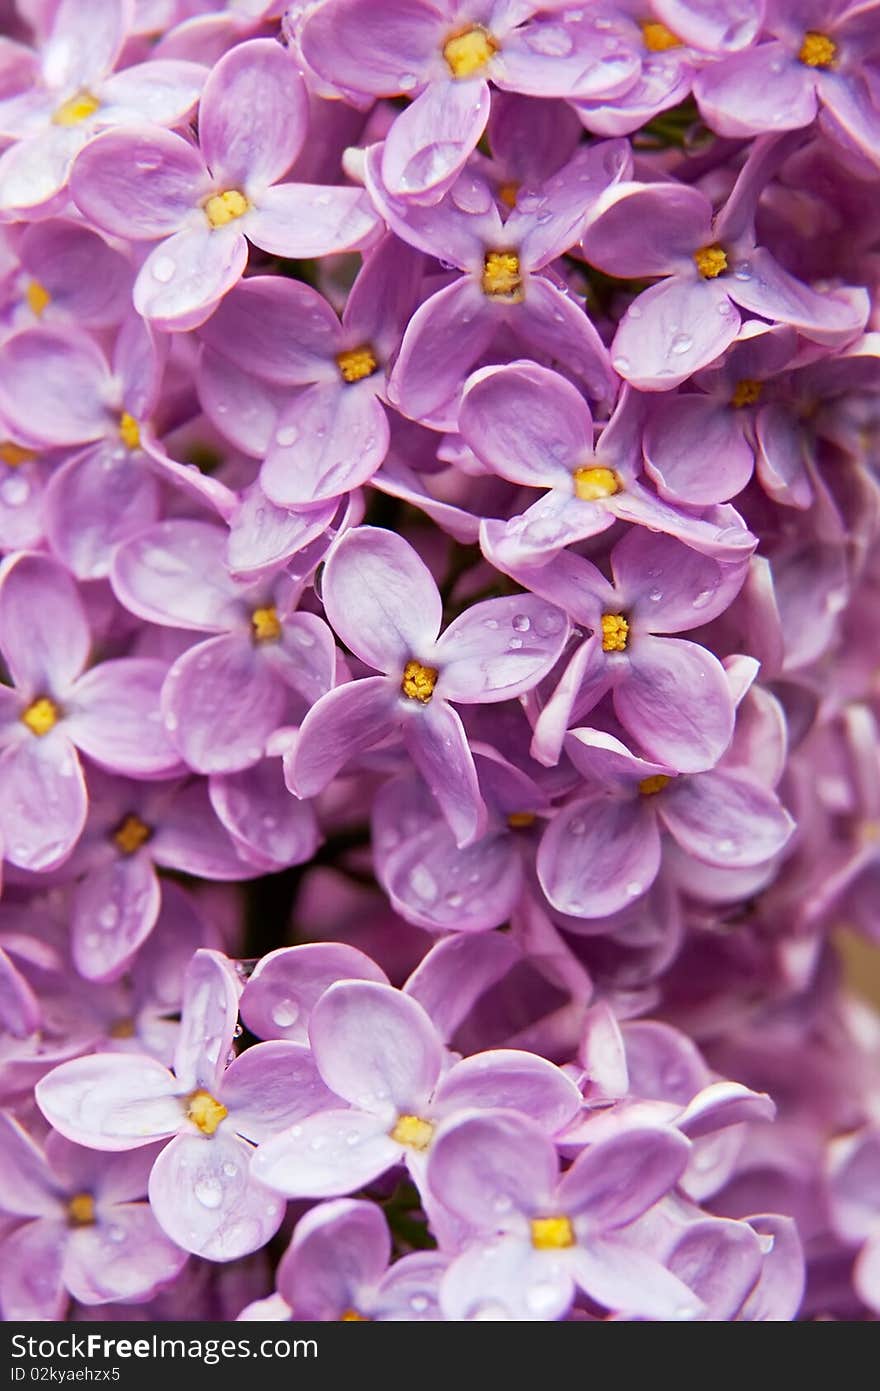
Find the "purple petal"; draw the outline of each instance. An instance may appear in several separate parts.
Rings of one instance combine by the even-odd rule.
[[[307,259],[339,253],[359,247],[380,225],[367,195],[358,187],[330,186],[304,184],[277,184],[262,193],[247,216],[247,236],[260,248],[278,256]]]
[[[342,943],[309,943],[291,948],[281,948],[269,953],[260,960],[245,987],[241,1000],[241,1014],[248,1028],[260,1039],[286,1039],[300,1043],[306,1042],[311,1009],[329,986],[342,979],[361,979],[387,983],[384,973],[370,958],[355,948]]]
[[[167,59],[151,59],[113,74],[102,83],[100,88],[101,118],[108,126],[131,123],[132,118],[139,122],[149,121],[153,126],[175,127],[183,124],[197,102],[208,71],[201,63]]]
[[[0,351],[0,404],[4,417],[24,438],[44,446],[84,444],[101,438],[113,428],[113,417],[106,404],[109,376],[106,362],[99,348],[85,332],[66,329],[33,328],[25,330],[7,339]],[[51,414],[44,409],[48,399],[52,401]]]
[[[292,758],[286,768],[288,786],[300,797],[313,797],[325,788],[349,760],[380,743],[399,726],[399,683],[384,676],[348,682],[330,691],[315,704],[303,720]]]
[[[435,6],[419,0],[388,0],[378,12],[370,0],[337,0],[310,13],[301,33],[302,50],[307,63],[327,80],[353,92],[384,96],[407,90],[418,83],[429,64],[435,61],[443,39],[445,19]],[[413,77],[401,86],[401,74]]]
[[[578,1246],[573,1261],[575,1278],[585,1293],[609,1310],[656,1321],[689,1320],[702,1310],[700,1301],[682,1282],[651,1256],[634,1246],[595,1238],[586,1246]]]
[[[42,52],[43,79],[53,88],[87,88],[113,67],[127,35],[130,19],[125,6],[116,4],[107,5],[103,0],[60,0],[55,10],[49,34]]]
[[[61,1278],[62,1257],[68,1233],[67,1222],[41,1219],[23,1224],[3,1240],[0,1267],[0,1306],[5,1320],[48,1321],[63,1319],[67,1308],[68,1295]]]
[[[619,800],[609,797],[598,797],[588,801],[576,802],[560,810],[545,832],[536,858],[539,881],[551,904],[560,911],[577,917],[598,918],[617,912],[645,893],[656,877],[661,859],[660,840],[653,811],[645,798]]]
[[[85,1305],[103,1304],[108,1301],[139,1300],[168,1283],[180,1272],[186,1260],[186,1253],[164,1235],[147,1203],[114,1204],[103,1221],[75,1230],[66,1246],[63,1263],[63,1280],[73,1297]]]
[[[66,726],[70,736],[83,753],[111,771],[144,777],[168,771],[176,767],[179,760],[163,729],[159,711],[159,698],[167,672],[165,663],[156,659],[130,657],[103,662],[83,675],[70,690]]]
[[[385,1123],[369,1112],[343,1109],[320,1112],[261,1144],[253,1160],[253,1175],[270,1188],[289,1197],[333,1197],[359,1190],[376,1179],[397,1163],[401,1156],[401,1147],[389,1137]]]
[[[70,1141],[92,1148],[111,1151],[132,1149],[175,1133],[183,1122],[184,1112],[177,1093],[178,1085],[169,1071],[152,1057],[118,1052],[104,1054],[98,1053],[61,1064],[39,1081],[35,1091],[36,1101],[47,1120]]]
[[[15,1118],[5,1112],[0,1112],[0,1153],[2,1160],[0,1167],[0,1202],[5,1213],[19,1217],[65,1217],[64,1208],[57,1181],[49,1167],[39,1146]]]
[[[233,1062],[223,1077],[218,1096],[229,1112],[236,1133],[257,1144],[310,1115],[338,1104],[338,1098],[322,1083],[312,1052],[302,1045],[281,1040],[255,1044]]]
[[[433,294],[410,319],[389,384],[389,398],[407,415],[415,419],[429,415],[452,400],[473,365],[488,346],[498,327],[498,317],[474,280],[467,275]]]
[[[684,773],[697,772],[715,765],[728,746],[733,733],[734,709],[721,663],[709,650],[696,644],[670,637],[656,638],[641,634],[629,645],[630,674],[613,689],[614,709],[626,729],[638,740],[648,757]]]
[[[413,762],[436,799],[459,847],[472,843],[484,830],[486,815],[473,758],[461,719],[453,707],[443,700],[435,698],[426,706],[408,713],[403,726],[404,739]]]
[[[105,981],[117,979],[128,967],[152,930],[158,916],[161,900],[161,890],[150,860],[145,856],[135,854],[116,858],[103,867],[92,871],[75,886],[71,910],[71,949],[76,970],[88,980]]]
[[[494,1241],[474,1243],[453,1261],[443,1280],[441,1288],[441,1306],[448,1319],[457,1321],[508,1320],[517,1322],[555,1320],[561,1318],[571,1306],[575,1291],[569,1263],[556,1262],[534,1249],[528,1239],[509,1236]]]
[[[239,590],[229,576],[226,560],[227,536],[221,527],[200,521],[174,519],[147,528],[117,551],[113,560],[111,579],[119,601],[133,613],[149,622],[213,633],[225,631],[240,620]]]
[[[647,471],[666,500],[699,507],[729,500],[743,489],[751,478],[754,456],[737,411],[707,396],[684,395],[661,398],[648,416],[644,442]]]
[[[792,834],[793,822],[772,792],[745,773],[724,769],[677,781],[666,790],[661,811],[664,822],[682,848],[704,862],[725,867],[748,867],[764,863],[782,850]]]
[[[552,1200],[559,1164],[553,1143],[533,1121],[508,1111],[489,1112],[484,1115],[470,1115],[452,1122],[437,1135],[431,1150],[427,1173],[430,1190],[440,1202],[477,1231],[517,1230],[524,1219]]]
[[[314,812],[308,803],[296,801],[285,787],[280,761],[266,759],[245,770],[211,778],[211,805],[234,843],[249,862],[267,872],[309,860],[316,850],[320,837]],[[230,863],[229,878],[241,877],[242,866],[239,860],[237,872]],[[230,854],[230,860],[239,858]]]
[[[747,562],[723,565],[670,537],[633,528],[613,550],[611,561],[614,577],[627,610],[642,631],[653,633],[674,633],[707,623],[726,610],[741,588],[747,572]]]
[[[324,298],[309,286],[300,282],[273,276],[255,276],[244,281],[229,294],[201,330],[200,337],[218,352],[228,357],[243,369],[271,382],[286,386],[338,380],[339,374],[332,357],[340,347],[340,325],[337,316]]]
[[[559,1202],[565,1211],[575,1215],[596,1234],[627,1225],[645,1212],[674,1187],[686,1168],[690,1153],[689,1142],[675,1130],[634,1128],[591,1145],[581,1153],[560,1181],[558,1192]]]
[[[428,194],[437,194],[448,188],[476,146],[486,126],[490,108],[490,93],[486,83],[478,77],[467,81],[439,80],[432,82],[395,120],[384,143],[381,177],[393,197],[418,199]]]
[[[358,1311],[358,1302],[363,1292],[371,1291],[387,1270],[391,1252],[391,1242],[385,1218],[376,1205],[370,1202],[343,1199],[319,1205],[299,1220],[292,1243],[279,1268],[277,1283],[301,1319],[309,1321],[340,1320],[350,1310]]]
[[[235,1135],[220,1132],[209,1139],[190,1135],[179,1135],[161,1152],[151,1172],[149,1188],[150,1205],[160,1226],[177,1245],[209,1260],[227,1261],[236,1259],[264,1246],[280,1227],[286,1204],[256,1181],[251,1172],[252,1149]]]
[[[230,963],[220,952],[200,948],[193,954],[184,978],[180,1030],[175,1056],[174,1068],[181,1090],[199,1085],[215,1092],[223,1076],[237,1021],[240,988]]]
[[[561,610],[532,595],[521,595],[482,602],[465,611],[446,630],[437,644],[436,659],[441,670],[436,689],[438,697],[460,702],[489,702],[515,697],[534,687],[552,668],[564,648],[568,634],[568,624]]]
[[[865,324],[868,307],[867,300],[859,297],[850,302],[846,297],[814,291],[785,270],[765,248],[758,247],[737,265],[729,282],[729,296],[742,307],[769,319],[791,324],[801,333],[820,342],[845,342],[858,334]]]
[[[644,291],[630,307],[619,326],[612,347],[612,361],[617,371],[631,384],[643,391],[668,391],[717,359],[735,338],[740,327],[740,316],[730,303],[726,287],[727,282],[675,276]]]
[[[34,873],[55,868],[67,859],[84,828],[88,809],[88,799],[82,770],[74,748],[61,729],[42,737],[29,735],[0,754],[0,783],[4,791],[0,803],[0,838],[5,844],[5,855],[9,862]]]
[[[363,387],[339,382],[314,384],[296,396],[280,416],[259,478],[267,497],[281,507],[300,508],[334,499],[369,481],[386,456],[390,432],[385,410],[366,381]]]
[[[78,589],[66,570],[51,557],[25,553],[6,564],[0,584],[0,649],[14,683],[27,698],[48,694],[63,696],[85,666],[91,645],[91,636]]]
[[[159,244],[143,263],[134,286],[133,300],[136,311],[158,329],[173,332],[197,327],[207,318],[219,300],[239,282],[247,263],[248,243],[235,222],[215,230],[205,220],[205,225],[188,226]]]
[[[70,460],[54,473],[45,494],[46,531],[53,551],[79,580],[104,579],[108,574],[113,549],[157,519],[160,511],[159,483],[146,467],[143,456],[119,449],[109,441]]]
[[[582,244],[586,259],[607,274],[626,279],[667,275],[686,268],[689,263],[696,274],[691,258],[694,251],[712,241],[712,208],[707,196],[694,186],[660,182],[649,184],[622,183],[601,195],[590,213]]]
[[[503,478],[532,487],[571,486],[571,472],[592,456],[593,428],[589,408],[575,387],[562,376],[538,365],[524,362],[481,370],[470,377],[463,395],[459,419],[459,432],[480,459]]]
[[[329,623],[349,648],[374,669],[401,676],[409,658],[430,656],[440,627],[442,607],[439,592],[430,571],[412,547],[398,534],[382,529],[363,526],[348,532],[339,542],[327,564],[321,590]]]
[[[712,130],[723,136],[739,137],[800,128],[810,124],[817,113],[815,71],[802,64],[778,41],[762,42],[719,63],[711,63],[701,70],[694,84],[694,91],[702,116]]]
[[[757,1281],[761,1271],[762,1261],[761,1246],[755,1233],[745,1223],[716,1218],[707,1218],[689,1224],[666,1257],[668,1269],[694,1292],[705,1306],[701,1319],[727,1321],[734,1318]]]
[[[517,1111],[527,1116],[550,1135],[556,1134],[576,1118],[583,1105],[583,1099],[575,1083],[558,1067],[536,1054],[510,1049],[486,1050],[455,1064],[440,1082],[435,1095],[435,1107],[438,1115],[453,1116],[457,1110],[500,1108]]]
[[[313,1008],[309,1030],[311,1045],[324,1082],[339,1096],[357,1107],[382,1115],[388,1110],[417,1115],[424,1109],[440,1075],[443,1053],[441,1042],[428,1016],[418,1002],[388,986],[368,981],[344,981],[330,986]]]
[[[210,180],[198,150],[178,135],[150,126],[107,130],[92,140],[77,158],[71,178],[71,194],[83,215],[108,235],[137,240],[153,240],[176,233],[210,190]]]
[[[199,137],[201,150],[218,186],[258,193],[284,176],[301,149],[307,135],[308,103],[305,85],[290,52],[273,39],[255,39],[235,46],[215,65],[204,88],[199,109]]]
[[[185,652],[173,665],[162,689],[162,710],[167,731],[187,764],[195,771],[209,774],[238,771],[259,762],[269,738],[282,723],[286,700],[286,688],[269,663],[263,661],[248,634],[230,633],[206,640]]]

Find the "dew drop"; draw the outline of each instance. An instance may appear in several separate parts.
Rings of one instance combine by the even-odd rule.
[[[197,1180],[194,1186],[194,1194],[198,1202],[207,1209],[214,1210],[221,1205],[223,1194],[222,1186],[218,1180],[211,1176],[206,1176]]]
[[[682,355],[690,351],[693,345],[693,340],[691,336],[686,334],[678,334],[672,339],[671,346],[671,350],[674,355]]]
[[[282,428],[277,431],[275,437],[278,444],[283,447],[287,447],[293,445],[299,437],[299,429],[295,426],[290,425]]]
[[[162,256],[157,259],[152,266],[152,275],[160,284],[166,284],[170,282],[174,276],[176,268],[175,263],[170,257]]]
[[[271,1019],[278,1027],[287,1028],[296,1023],[300,1014],[300,1007],[296,1002],[290,999],[284,999],[273,1006],[271,1010]]]
[[[513,617],[512,624],[513,628],[519,632],[525,632],[529,631],[531,624],[528,616],[522,614],[518,614]]]
[[[117,907],[112,904],[108,904],[99,912],[98,917],[99,924],[104,930],[109,930],[115,927],[119,920],[119,912]]]

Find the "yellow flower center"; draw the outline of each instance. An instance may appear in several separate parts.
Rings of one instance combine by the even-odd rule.
[[[244,215],[248,210],[250,205],[246,197],[238,190],[232,189],[211,196],[204,204],[204,210],[208,221],[212,228],[218,228],[226,225]]]
[[[503,183],[499,186],[498,193],[500,200],[511,210],[515,207],[520,186],[519,181],[508,181]]]
[[[76,1227],[81,1227],[93,1225],[95,1221],[95,1207],[93,1195],[84,1192],[71,1197],[67,1204],[68,1225]]]
[[[670,776],[661,774],[655,774],[641,780],[638,785],[639,793],[643,796],[650,796],[655,795],[664,789],[670,781]]]
[[[453,76],[459,79],[469,78],[479,72],[489,61],[498,50],[500,45],[494,37],[482,25],[474,25],[464,30],[454,33],[448,38],[443,47],[443,56]]]
[[[619,477],[613,470],[606,467],[581,467],[574,470],[573,474],[575,495],[579,500],[594,501],[610,497],[621,491],[623,485]]]
[[[52,730],[60,717],[60,712],[57,706],[50,698],[44,696],[38,698],[25,710],[21,716],[22,721],[35,736],[42,737]]]
[[[389,1133],[390,1138],[397,1143],[423,1152],[429,1147],[434,1131],[434,1127],[432,1123],[415,1115],[407,1114],[402,1114],[398,1118],[394,1126]]]
[[[621,652],[626,650],[628,640],[629,626],[628,621],[620,614],[607,613],[602,615],[601,622],[603,650],[607,652]]]
[[[432,697],[438,676],[437,669],[423,665],[417,661],[411,660],[406,664],[401,683],[401,690],[407,698],[419,701],[424,704],[428,703]]]
[[[354,383],[369,377],[377,370],[378,362],[371,346],[365,345],[358,348],[342,351],[336,355],[336,362],[343,380],[347,383]]]
[[[645,21],[640,24],[641,31],[646,49],[650,52],[664,52],[682,45],[681,39],[663,23],[654,21]]]
[[[483,293],[488,297],[502,299],[511,302],[520,302],[524,297],[519,257],[515,252],[505,251],[488,251],[485,256],[481,285]]]
[[[189,1099],[187,1117],[205,1136],[212,1136],[228,1113],[227,1108],[219,1102],[205,1090],[199,1089],[192,1093]]]
[[[576,1244],[575,1234],[570,1219],[566,1216],[553,1216],[549,1217],[532,1219],[530,1224],[532,1246],[538,1250],[560,1250],[570,1248]]]
[[[138,850],[151,838],[152,830],[134,814],[128,814],[112,835],[112,840],[120,851],[126,855],[132,855]]]
[[[254,638],[257,643],[263,643],[278,640],[282,633],[282,626],[277,614],[276,606],[267,606],[255,609],[251,615],[251,626]]]
[[[830,37],[815,31],[806,31],[798,56],[801,62],[810,67],[823,69],[830,67],[837,53],[837,45]]]
[[[349,1309],[340,1316],[339,1321],[371,1321],[368,1317],[360,1313],[354,1309]]]
[[[51,301],[51,295],[42,283],[36,280],[30,280],[25,293],[25,299],[31,311],[39,319]]]
[[[112,1024],[108,1031],[110,1038],[122,1039],[134,1037],[136,1030],[134,1020],[130,1018],[121,1018]]]
[[[133,451],[139,448],[141,440],[139,422],[127,412],[123,412],[120,417],[119,430],[120,437],[128,449]]]
[[[508,815],[507,820],[508,827],[515,830],[528,828],[532,826],[536,820],[536,816],[534,812],[523,811],[525,812],[515,812]]]
[[[712,279],[717,277],[728,268],[728,260],[724,249],[718,243],[701,247],[692,255],[701,276],[706,279]]]
[[[731,405],[736,408],[754,404],[759,400],[763,387],[762,382],[752,379],[742,379],[736,385],[731,398]]]
[[[70,98],[59,106],[54,113],[52,119],[54,124],[62,126],[75,126],[86,120],[99,109],[100,103],[98,99],[87,91],[82,91]]]
[[[33,460],[37,457],[36,452],[18,445],[10,441],[3,441],[0,445],[0,461],[10,467],[16,467]]]

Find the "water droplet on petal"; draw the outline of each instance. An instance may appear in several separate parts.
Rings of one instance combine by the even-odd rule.
[[[175,263],[170,257],[164,256],[160,256],[153,264],[151,269],[153,277],[161,284],[166,284],[170,282],[174,276],[176,269]]]
[[[221,1205],[223,1194],[222,1186],[216,1178],[208,1175],[198,1179],[194,1185],[194,1194],[198,1202],[207,1209],[214,1210]]]

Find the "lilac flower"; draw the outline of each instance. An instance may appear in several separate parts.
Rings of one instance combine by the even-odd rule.
[[[793,129],[809,125],[821,109],[829,118],[826,128],[876,161],[880,119],[874,83],[878,51],[877,18],[875,3],[854,4],[841,0],[818,4],[813,0],[781,0],[770,8],[765,25],[767,40],[706,69],[699,77],[694,88],[703,118],[715,130],[726,136],[759,135],[765,131]]]
[[[71,1297],[87,1305],[143,1299],[176,1277],[188,1257],[164,1235],[144,1199],[154,1151],[144,1150],[128,1155],[95,1155],[51,1133],[41,1148],[7,1112],[0,1112],[0,1150],[3,1156],[0,1207],[20,1221],[0,1242],[2,1269],[0,1276],[0,1307],[6,1320],[63,1319]]]
[[[467,843],[480,833],[485,815],[472,756],[461,721],[451,702],[476,703],[502,701],[531,688],[552,668],[566,641],[566,624],[559,610],[530,595],[486,601],[467,610],[440,637],[441,599],[432,575],[402,537],[371,527],[359,527],[340,539],[326,566],[322,587],[325,610],[334,630],[357,656],[383,675],[346,683],[325,694],[305,716],[292,762],[292,786],[298,796],[311,796],[324,788],[347,761],[394,735],[399,736],[437,799],[459,845]]]
[[[163,735],[158,700],[167,667],[158,659],[127,657],[105,661],[85,671],[92,642],[87,617],[74,582],[55,560],[23,552],[6,560],[0,579],[0,649],[14,685],[1,687],[0,773],[5,791],[0,803],[0,829],[9,861],[28,870],[55,868],[67,858],[83,829],[87,812],[86,788],[77,750],[108,770],[143,778],[169,773],[177,768],[179,757]]]
[[[435,1195],[468,1226],[475,1239],[451,1264],[441,1284],[441,1306],[449,1319],[506,1317],[524,1321],[558,1319],[569,1311],[577,1288],[612,1312],[658,1319],[692,1319],[701,1306],[687,1288],[627,1234],[627,1227],[673,1188],[687,1161],[688,1143],[682,1136],[665,1128],[631,1128],[587,1147],[560,1179],[555,1145],[530,1120],[503,1109],[454,1120],[438,1136],[428,1162],[428,1184]]]
[[[642,459],[640,439],[643,406],[636,394],[625,390],[595,446],[593,421],[587,404],[569,381],[541,366],[525,361],[478,371],[467,381],[458,424],[464,440],[493,471],[515,483],[550,490],[526,511],[504,522],[487,518],[481,525],[481,545],[488,560],[503,570],[541,563],[569,544],[601,534],[620,520],[672,535],[697,550],[723,561],[746,556],[756,542],[733,509],[703,518],[670,506],[656,497],[640,480]]]
[[[831,1154],[829,1185],[832,1224],[841,1237],[850,1244],[860,1246],[853,1273],[854,1288],[873,1313],[880,1311],[880,1193],[877,1180],[880,1138],[877,1128],[869,1126],[849,1136],[843,1137],[834,1142]]]
[[[154,1161],[149,1178],[150,1207],[161,1227],[181,1248],[217,1260],[231,1260],[263,1245],[280,1225],[285,1207],[250,1173],[254,1144],[306,1114],[332,1102],[305,1048],[285,1041],[257,1045],[226,1066],[237,1014],[238,992],[234,975],[220,954],[201,950],[193,956],[186,979],[181,1028],[173,1074],[151,1057],[135,1054],[97,1053],[56,1069],[43,1080],[37,1103],[64,1136],[95,1149],[125,1152],[173,1136]]]
[[[397,116],[382,153],[382,179],[393,197],[431,203],[449,188],[483,133],[490,110],[489,80],[500,88],[546,98],[611,96],[625,89],[638,70],[632,57],[613,39],[552,13],[535,15],[541,4],[486,0],[465,5],[458,0],[395,0],[378,11],[368,0],[326,0],[306,15],[299,38],[305,62],[334,86],[355,94],[416,96],[409,107]]]
[[[279,1293],[290,1310],[289,1317],[310,1321],[426,1321],[442,1319],[438,1301],[438,1283],[449,1261],[439,1252],[417,1252],[404,1256],[389,1267],[391,1241],[385,1217],[373,1203],[344,1199],[319,1204],[298,1221],[291,1244],[279,1263],[277,1279]]]
[[[281,507],[300,508],[331,500],[369,480],[387,453],[390,432],[384,407],[386,371],[397,350],[403,329],[415,304],[421,279],[422,259],[388,236],[366,261],[350,293],[341,324],[329,304],[306,284],[274,277],[253,276],[228,296],[202,330],[202,338],[219,352],[229,356],[237,366],[284,388],[284,402],[266,449],[260,482],[270,500]]]
[[[366,162],[367,185],[375,204],[397,237],[465,273],[426,300],[410,321],[389,386],[389,397],[403,413],[417,419],[437,417],[442,425],[455,426],[454,399],[466,375],[504,327],[533,352],[549,355],[583,381],[595,400],[611,399],[618,384],[609,366],[606,349],[590,319],[557,282],[542,273],[552,261],[578,241],[589,209],[601,192],[626,177],[631,168],[629,151],[621,141],[604,142],[576,153],[566,166],[522,198],[503,223],[489,184],[479,175],[465,170],[438,205],[421,209],[394,198],[381,181],[378,149],[369,150]]]
[[[715,766],[729,745],[734,725],[734,704],[723,666],[706,647],[667,636],[700,626],[727,609],[745,580],[747,561],[722,566],[671,538],[634,527],[612,548],[609,559],[613,584],[593,564],[565,550],[539,569],[520,570],[514,575],[536,593],[560,605],[576,625],[590,631],[588,640],[576,648],[552,696],[545,703],[536,724],[531,754],[544,764],[557,762],[568,726],[580,722],[611,691],[616,717],[649,757],[687,774]]]
[[[283,723],[293,700],[312,702],[329,689],[334,679],[335,649],[327,626],[313,614],[294,612],[300,588],[282,571],[250,584],[237,581],[229,574],[225,557],[227,538],[221,528],[203,521],[169,520],[141,532],[115,552],[111,577],[116,594],[127,609],[150,622],[216,635],[192,646],[172,665],[162,690],[162,707],[166,731],[189,766],[200,773],[232,773],[258,764],[270,735]]]
[[[582,1098],[571,1080],[542,1057],[514,1050],[493,1050],[449,1065],[440,1036],[423,1008],[412,998],[385,985],[367,981],[343,981],[329,987],[312,1011],[308,1032],[319,1077],[343,1104],[317,1112],[261,1144],[254,1160],[254,1174],[269,1187],[290,1197],[329,1197],[358,1190],[398,1163],[405,1163],[416,1182],[423,1188],[424,1162],[438,1124],[463,1109],[504,1104],[533,1118],[542,1131],[560,1131],[578,1112]]]
[[[120,323],[129,307],[133,270],[127,258],[109,246],[100,236],[75,222],[59,218],[32,224],[25,229],[17,244],[19,264],[11,276],[8,291],[13,302],[9,312],[14,328],[30,327],[36,324],[96,328],[113,327]]]
[[[593,788],[561,809],[545,831],[537,858],[538,877],[551,904],[572,916],[596,917],[617,911],[646,892],[658,873],[662,854],[661,830],[666,830],[688,854],[711,865],[745,867],[761,864],[781,852],[792,833],[793,821],[772,792],[744,770],[722,767],[678,777],[668,767],[633,755],[619,740],[598,730],[573,730],[565,739],[565,750]]]
[[[41,53],[22,55],[33,78],[33,88],[0,99],[0,130],[9,146],[0,158],[0,207],[8,214],[42,216],[62,204],[70,166],[76,154],[97,130],[147,120],[159,126],[174,126],[184,120],[197,101],[206,75],[205,67],[189,61],[155,60],[113,73],[132,21],[129,0],[59,0]]]
[[[582,245],[587,260],[608,274],[627,278],[666,277],[636,297],[618,327],[612,346],[612,362],[622,377],[644,391],[667,391],[717,359],[737,336],[742,321],[737,306],[770,321],[790,324],[805,336],[820,342],[842,344],[856,336],[865,324],[867,305],[863,295],[851,300],[837,293],[819,293],[789,274],[766,247],[757,244],[754,223],[756,200],[779,153],[773,137],[757,141],[724,207],[716,217],[708,196],[696,187],[674,183],[624,183],[601,194],[589,214]]]
[[[244,273],[249,241],[276,255],[306,257],[344,250],[363,242],[376,225],[361,190],[279,183],[302,148],[307,132],[307,103],[304,85],[290,56],[273,40],[254,40],[232,49],[212,70],[199,107],[200,150],[181,137],[145,126],[110,131],[90,142],[77,159],[71,182],[71,193],[83,214],[108,235],[160,243],[145,260],[134,286],[134,308],[157,327],[181,331],[201,324]]]
[[[159,484],[144,455],[141,432],[157,405],[162,377],[163,353],[133,315],[118,336],[111,366],[92,337],[80,328],[35,327],[11,336],[0,348],[0,410],[20,436],[39,448],[74,450],[53,476],[46,495],[46,528],[55,552],[79,579],[99,579],[107,574],[112,546],[130,537],[159,514]],[[52,412],[45,410],[48,397],[52,402]]]
[[[308,1044],[308,1027],[312,1009],[331,984],[341,980],[368,980],[387,984],[387,977],[378,965],[364,953],[344,943],[326,942],[311,942],[296,947],[280,948],[263,956],[246,983],[241,999],[241,1016],[248,1028],[260,1039],[283,1039],[302,1044]]]

